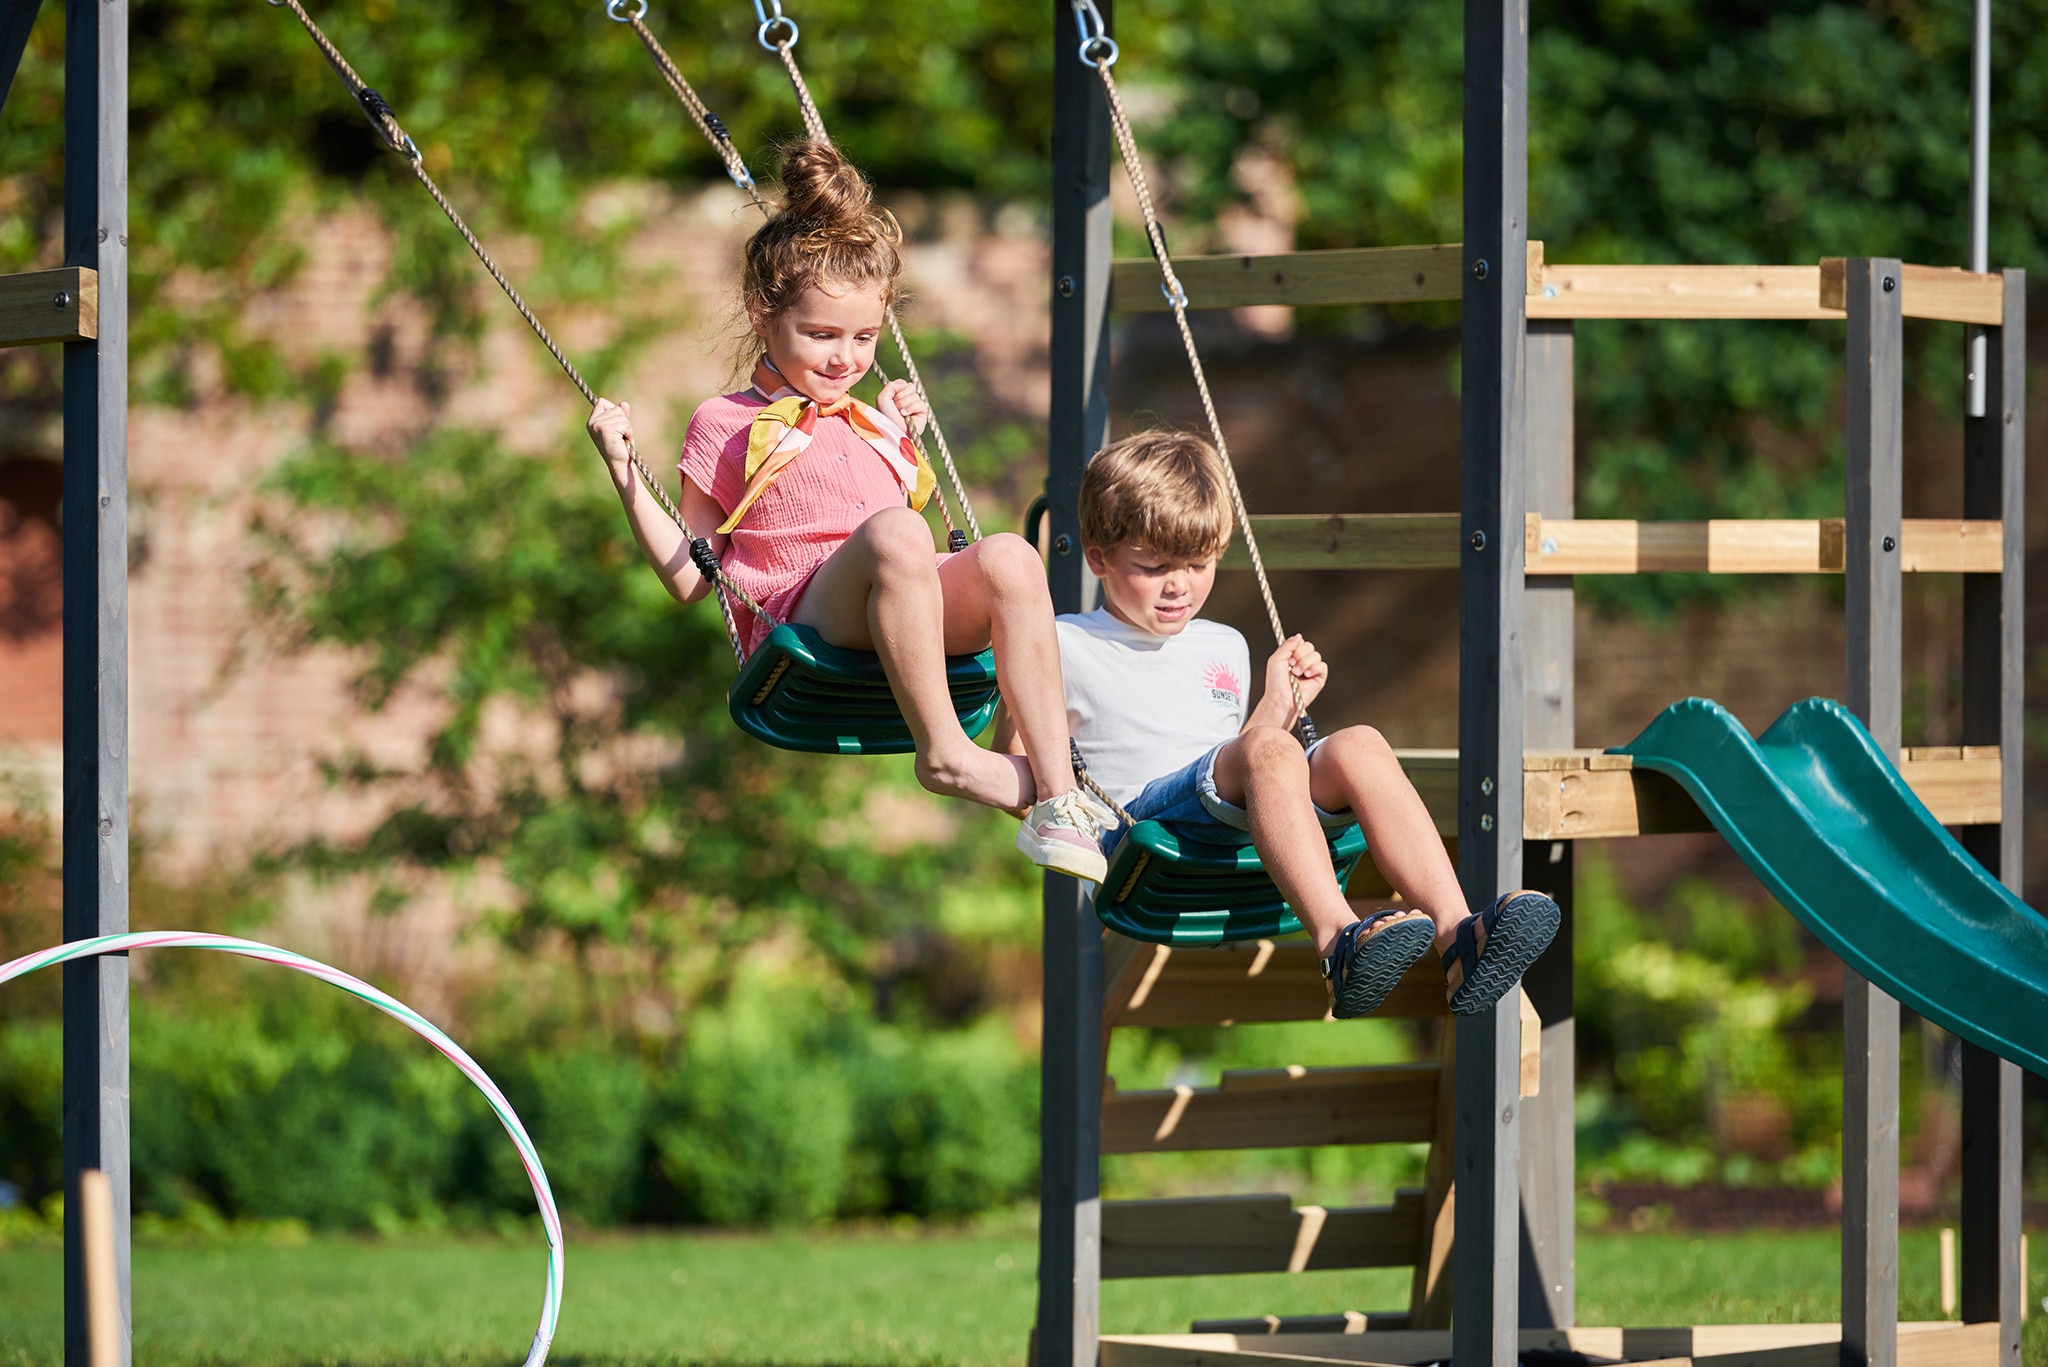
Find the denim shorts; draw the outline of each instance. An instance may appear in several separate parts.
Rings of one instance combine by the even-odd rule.
[[[1123,804],[1136,821],[1158,821],[1179,837],[1225,846],[1240,846],[1249,843],[1250,826],[1248,812],[1222,798],[1216,788],[1214,769],[1224,742],[1182,768],[1149,782],[1136,798]],[[1340,814],[1327,812],[1317,806],[1316,814],[1325,831],[1340,831],[1352,825],[1355,819],[1349,811]],[[1111,851],[1122,834],[1122,826],[1109,828],[1102,837],[1102,849]],[[1320,737],[1309,753],[1322,743]]]

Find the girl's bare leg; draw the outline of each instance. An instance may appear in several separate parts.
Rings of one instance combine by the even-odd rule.
[[[931,791],[1010,810],[1032,802],[1034,789],[1027,761],[1020,757],[995,754],[976,745],[960,728],[945,679],[946,613],[930,529],[921,516],[906,508],[891,508],[870,517],[817,569],[793,611],[791,620],[815,628],[831,645],[876,651],[913,736],[919,781]]]
[[[1313,809],[1311,771],[1301,746],[1290,733],[1275,726],[1256,725],[1223,747],[1216,760],[1215,779],[1219,796],[1249,813],[1252,839],[1266,871],[1315,940],[1319,955],[1328,955],[1344,927],[1357,919],[1335,878],[1326,837]]]
[[[1308,763],[1309,784],[1315,805],[1334,813],[1349,809],[1359,823],[1379,869],[1409,904],[1428,913],[1436,926],[1436,949],[1447,948],[1468,911],[1462,888],[1427,809],[1384,738],[1371,727],[1348,727],[1328,737]]]
[[[1036,550],[1019,536],[999,532],[948,558],[937,571],[943,594],[945,653],[962,655],[992,644],[1004,698],[1027,757],[1036,801],[1042,801],[1074,788],[1058,642],[1053,609],[1043,567]]]

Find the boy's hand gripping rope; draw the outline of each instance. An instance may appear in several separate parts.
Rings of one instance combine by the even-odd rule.
[[[1093,0],[1070,0],[1080,35],[1079,60],[1096,70],[1101,78],[1116,140],[1143,217],[1149,244],[1161,271],[1163,293],[1171,307],[1214,442],[1225,469],[1230,496],[1277,645],[1284,645],[1287,639],[1218,415],[1187,316],[1188,296],[1173,266],[1129,120],[1111,71],[1120,54]],[[1299,680],[1292,680],[1296,726],[1305,745],[1314,743],[1317,736],[1302,700]]]
[[[413,173],[587,403],[594,408],[598,397],[426,170],[418,147],[400,125],[386,100],[365,83],[301,5],[300,0],[266,0],[270,5],[291,10],[368,118],[383,145],[404,157]],[[728,637],[739,661],[746,658],[730,606],[734,600],[771,625],[781,624],[721,569],[708,543],[694,534],[678,507],[629,442],[629,457],[638,477],[690,543],[692,560],[713,582]]]

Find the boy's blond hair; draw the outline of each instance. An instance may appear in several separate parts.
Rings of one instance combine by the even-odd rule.
[[[1229,543],[1233,519],[1226,474],[1214,446],[1195,434],[1166,430],[1135,433],[1102,449],[1086,466],[1079,493],[1079,524],[1083,545],[1106,551],[1137,544],[1168,558],[1193,560],[1219,556]]]

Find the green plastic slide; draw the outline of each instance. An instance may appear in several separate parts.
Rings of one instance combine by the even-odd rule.
[[[1777,899],[1857,972],[1940,1026],[2038,1074],[2048,1077],[2048,920],[2023,903],[1977,863],[1925,808],[1857,719],[1836,701],[1814,698],[1791,707],[1756,741],[1725,708],[1695,697],[1668,707],[1632,743],[1613,752],[1632,756],[1636,766],[1669,775],[1681,785]]]

